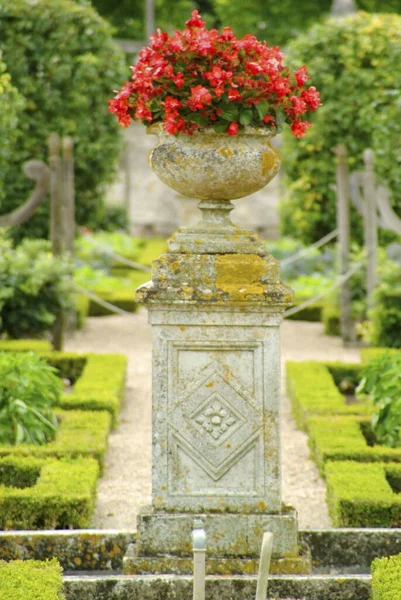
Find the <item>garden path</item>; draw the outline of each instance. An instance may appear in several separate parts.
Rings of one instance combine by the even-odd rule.
[[[134,316],[116,316],[88,319],[86,327],[66,342],[66,350],[127,354],[129,361],[126,397],[120,415],[120,425],[110,436],[104,477],[99,481],[97,503],[93,523],[94,527],[104,529],[136,529],[136,516],[140,507],[151,502],[151,333],[145,308],[141,308]],[[300,529],[330,527],[330,522],[325,501],[325,486],[309,456],[306,435],[297,429],[292,417],[289,401],[283,389],[282,400],[282,440],[283,496],[284,502],[297,507]],[[324,336],[321,323],[285,321],[282,326],[282,373],[284,382],[284,365],[286,360],[344,360],[351,362],[359,362],[359,351],[354,348],[343,348],[339,338]]]

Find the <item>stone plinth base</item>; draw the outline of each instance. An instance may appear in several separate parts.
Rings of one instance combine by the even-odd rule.
[[[299,555],[296,513],[292,508],[287,508],[280,514],[264,514],[212,513],[204,514],[178,513],[144,510],[138,519],[137,543],[131,547],[124,560],[124,574],[191,574],[193,569],[192,548],[192,531],[194,519],[201,519],[207,533],[207,573],[211,575],[250,574],[257,574],[263,533],[268,530],[274,534],[273,554],[271,572],[276,573],[310,573],[311,563],[309,551]]]

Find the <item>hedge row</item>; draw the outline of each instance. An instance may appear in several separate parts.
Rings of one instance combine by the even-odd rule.
[[[329,461],[326,466],[325,471],[327,490],[327,499],[329,511],[334,526],[343,527],[401,527],[401,495],[397,492],[401,491],[401,464],[361,463],[353,461]]]
[[[51,352],[51,346],[50,342],[45,340],[27,339],[12,339],[10,340],[0,340],[0,351],[7,351],[18,352],[22,351],[43,352]]]
[[[338,416],[332,415],[328,417],[309,417],[308,422],[308,440],[312,455],[320,470],[323,474],[328,461],[338,461],[351,460],[359,462],[401,462],[401,448],[391,448],[380,445],[375,445],[371,432],[369,419],[352,416]]]
[[[314,361],[302,362],[296,362],[288,361],[286,365],[286,379],[287,391],[292,404],[293,414],[299,428],[306,431],[308,418],[312,415],[345,414],[368,414],[370,405],[362,403],[347,405],[344,397],[337,387],[332,372],[338,380],[341,374],[347,375],[349,378],[352,373],[352,379],[356,380],[361,370],[361,366],[342,363],[331,363],[325,364]]]
[[[401,553],[399,555],[381,558],[376,558],[371,565],[372,581],[372,600],[401,600]]]
[[[9,456],[0,459],[0,484],[4,481],[5,485],[0,485],[0,528],[5,530],[14,529],[55,529],[84,528],[89,526],[95,502],[97,480],[99,476],[99,465],[94,458],[64,459],[41,459],[33,457]],[[7,485],[12,481],[13,485]]]
[[[102,471],[105,454],[107,449],[108,437],[111,425],[111,418],[109,413],[105,411],[65,411],[57,410],[56,414],[59,424],[55,439],[51,442],[43,445],[23,444],[15,445],[0,445],[0,457],[13,456],[32,456],[38,458],[55,457],[59,458],[68,457],[72,458],[81,457],[92,457],[97,460]]]
[[[375,348],[367,348],[361,349],[360,353],[362,362],[364,364],[368,363],[373,360],[377,356],[385,352],[392,354],[401,352],[401,349],[389,348],[381,348],[377,347]]]
[[[0,600],[63,600],[62,589],[63,585],[62,576],[62,570],[57,560],[54,558],[45,562],[31,560],[27,561],[18,560],[10,562],[0,561]]]
[[[127,362],[127,358],[123,355],[111,354],[89,354],[81,376],[75,385],[72,393],[68,395],[62,395],[60,407],[66,410],[76,409],[85,410],[105,410],[110,413],[112,420],[112,426],[116,425],[118,415],[125,388]]]

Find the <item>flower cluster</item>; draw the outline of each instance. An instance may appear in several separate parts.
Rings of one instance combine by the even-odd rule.
[[[315,111],[320,104],[320,97],[315,87],[305,87],[309,77],[306,67],[302,66],[292,73],[282,63],[282,53],[278,47],[271,48],[250,34],[238,40],[229,27],[223,28],[220,34],[216,29],[208,30],[196,9],[183,31],[177,31],[171,36],[159,30],[152,37],[150,45],[142,49],[137,64],[132,67],[132,78],[109,103],[109,111],[115,113],[121,125],[128,126],[133,118],[147,124],[163,122],[165,131],[170,134],[184,133],[193,134],[197,129],[211,127],[216,131],[236,135],[244,126],[263,127],[277,132],[285,121],[289,124],[295,136],[302,137],[311,124],[304,118],[309,111]]]

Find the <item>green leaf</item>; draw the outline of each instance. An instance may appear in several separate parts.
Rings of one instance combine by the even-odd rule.
[[[245,126],[250,124],[252,122],[253,118],[253,112],[251,108],[246,108],[242,110],[241,110],[239,119],[241,124]]]
[[[216,121],[213,125],[213,129],[218,133],[222,133],[227,131],[228,126],[226,122],[218,121]]]

